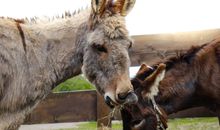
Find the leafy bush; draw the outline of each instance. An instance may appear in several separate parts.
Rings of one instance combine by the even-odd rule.
[[[54,88],[53,92],[67,91],[80,90],[88,90],[95,89],[95,87],[90,83],[81,75],[79,76],[77,76],[67,80],[64,82],[60,84],[56,87]]]

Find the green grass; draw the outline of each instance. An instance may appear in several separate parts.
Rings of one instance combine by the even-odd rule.
[[[63,129],[58,129],[61,130],[97,130],[97,122],[89,122],[87,123],[83,123],[78,125],[78,128]],[[114,123],[112,126],[112,130],[122,130],[122,128],[121,123]]]
[[[220,130],[220,127],[218,123],[218,119],[216,118],[211,117],[209,118],[189,118],[173,119],[169,119],[168,126],[170,127],[166,130]],[[96,127],[96,122],[89,122],[87,123],[83,123],[78,125],[78,128],[66,129],[58,129],[61,130],[97,130]],[[122,124],[120,123],[113,123],[112,128],[112,130],[122,130]]]
[[[67,91],[82,90],[88,90],[95,89],[95,87],[90,83],[82,76],[80,75],[81,76],[77,76],[67,80],[56,87],[54,88],[53,92],[58,92]]]
[[[168,130],[220,130],[220,127],[218,123],[218,119],[216,118],[184,118],[180,119],[170,119],[168,124],[169,128]]]
[[[58,129],[61,130],[96,130],[96,122],[89,122],[87,123],[83,123],[79,125],[78,124],[78,128],[74,128],[64,129]]]

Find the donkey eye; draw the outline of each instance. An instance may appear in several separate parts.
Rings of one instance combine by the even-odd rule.
[[[107,49],[102,45],[98,44],[93,44],[93,46],[96,50],[100,52],[104,52],[107,53]]]

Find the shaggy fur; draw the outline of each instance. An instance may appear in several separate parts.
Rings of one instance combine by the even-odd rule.
[[[124,126],[124,130],[130,130],[134,128],[136,124],[140,126],[135,130],[156,130],[156,119],[155,112],[152,108],[151,102],[149,102],[151,90],[150,88],[154,87],[150,81],[149,83],[149,77],[153,77],[159,75],[159,74],[152,76],[153,72],[157,70],[157,66],[162,63],[166,65],[166,71],[164,79],[161,80],[158,86],[159,92],[155,97],[156,102],[159,106],[161,110],[165,112],[165,113],[161,115],[161,119],[166,119],[166,114],[174,113],[185,109],[194,107],[203,106],[208,108],[214,112],[215,112],[218,117],[220,114],[220,67],[219,60],[220,58],[219,53],[220,43],[220,39],[216,39],[209,43],[199,47],[194,47],[187,52],[176,57],[170,58],[163,62],[153,65],[154,70],[147,68],[143,64],[137,75],[132,81],[135,91],[139,98],[138,104],[128,106],[127,104],[123,111],[122,109],[122,114]],[[148,111],[147,114],[142,112],[144,111]],[[154,78],[154,82],[155,82],[157,78]],[[135,125],[131,122],[136,122]],[[144,123],[139,123],[144,121]]]
[[[19,21],[5,18],[0,18],[0,130],[16,130],[23,121],[26,115],[44,98],[48,95],[55,86],[69,78],[81,73],[81,67],[86,76],[97,88],[103,96],[107,93],[111,100],[118,104],[126,102],[120,100],[117,95],[121,93],[127,94],[133,90],[129,79],[128,70],[130,63],[128,53],[128,47],[132,44],[125,26],[125,17],[121,14],[122,10],[116,10],[117,12],[112,11],[108,4],[108,0],[104,5],[100,6],[100,0],[93,0],[92,3],[97,2],[91,7],[96,8],[97,11],[91,10],[86,10],[64,19],[58,19],[50,22],[46,21],[46,22],[38,20],[34,22]],[[100,14],[99,9],[104,8],[105,10]],[[129,5],[128,12],[133,6]],[[114,6],[114,2],[111,2]]]

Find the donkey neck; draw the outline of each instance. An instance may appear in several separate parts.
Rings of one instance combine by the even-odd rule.
[[[86,45],[85,38],[86,40],[87,25],[87,21],[89,17],[89,11],[87,10],[68,18],[64,19],[57,19],[53,21],[44,23],[45,22],[38,22],[34,24],[31,23],[27,24],[23,24],[22,27],[26,36],[27,51],[27,55],[31,55],[35,55],[38,62],[40,65],[42,62],[42,65],[49,74],[53,87],[69,78],[81,73],[81,69],[83,60],[83,50]]]
[[[192,98],[195,91],[195,83],[197,75],[196,75],[193,62],[191,63],[181,62],[183,63],[178,63],[172,66],[171,68],[167,69],[164,79],[160,82],[159,89],[159,93],[157,97],[156,98],[156,102],[164,108],[168,115],[169,114],[175,112],[176,112],[190,106],[191,104],[190,98]]]

